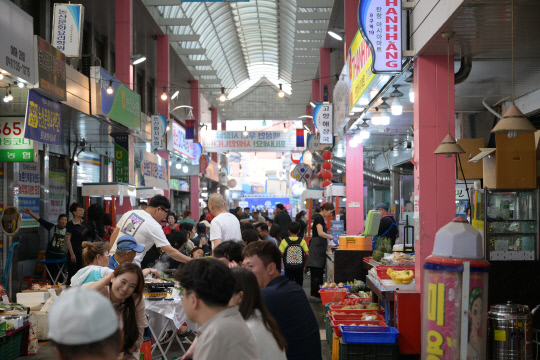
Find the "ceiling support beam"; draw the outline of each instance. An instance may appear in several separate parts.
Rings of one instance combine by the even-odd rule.
[[[297,0],[297,6],[300,8],[332,8],[333,6],[334,0]]]
[[[328,12],[296,12],[297,20],[329,20],[331,16],[331,11],[326,11]]]
[[[145,5],[150,6],[178,6],[182,4],[181,0],[144,0]]]
[[[328,28],[328,23],[299,23],[301,24],[296,24],[296,28],[297,30],[306,31],[325,30],[325,32]]]
[[[193,74],[191,75],[197,76],[201,76],[216,75],[217,73],[217,71],[215,70],[194,70],[190,72]]]
[[[190,18],[158,18],[157,22],[159,26],[190,26],[192,23],[192,19]]]
[[[197,49],[187,49],[178,47],[174,47],[178,55],[202,55],[206,53],[206,49],[199,48]]]
[[[212,64],[212,60],[192,60],[188,59],[188,60],[183,61],[186,66],[211,66]]]
[[[319,50],[298,50],[294,52],[295,57],[296,56],[315,56],[319,54]]]
[[[200,37],[200,35],[169,35],[169,38],[170,42],[176,42],[195,41],[199,41]]]

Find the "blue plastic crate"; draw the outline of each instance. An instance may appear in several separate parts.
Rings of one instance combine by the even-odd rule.
[[[396,344],[399,333],[394,327],[377,327],[367,326],[363,327],[353,326],[340,326],[340,329],[343,335],[343,340],[347,343],[374,344]]]

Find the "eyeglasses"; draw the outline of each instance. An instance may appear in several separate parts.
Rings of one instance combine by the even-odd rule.
[[[165,212],[169,212],[169,209],[166,209],[160,206],[157,208]]]

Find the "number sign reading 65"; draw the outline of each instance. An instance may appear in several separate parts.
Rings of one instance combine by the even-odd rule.
[[[37,143],[34,141],[23,137],[24,118],[0,118],[0,162],[34,162],[37,151]]]

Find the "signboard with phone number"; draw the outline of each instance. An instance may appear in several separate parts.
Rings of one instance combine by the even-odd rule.
[[[25,118],[0,118],[0,162],[34,162],[37,154],[37,143],[32,140],[24,138],[23,133]]]

